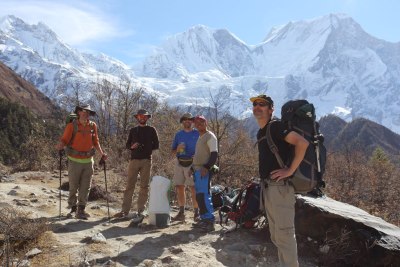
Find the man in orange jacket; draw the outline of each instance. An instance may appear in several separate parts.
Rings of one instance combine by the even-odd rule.
[[[75,113],[77,114],[78,118],[67,124],[59,143],[56,145],[56,149],[60,151],[65,148],[68,158],[69,195],[68,202],[68,208],[72,208],[69,216],[76,212],[76,218],[81,219],[87,219],[90,215],[85,210],[90,190],[93,173],[93,166],[94,162],[93,157],[96,149],[101,155],[104,161],[107,159],[107,155],[103,151],[100,145],[98,137],[97,125],[92,121],[89,120],[89,116],[92,116],[96,114],[87,103],[86,105],[76,106]]]

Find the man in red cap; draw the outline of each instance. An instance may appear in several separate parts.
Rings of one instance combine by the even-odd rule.
[[[77,219],[86,219],[90,216],[85,210],[90,190],[93,173],[93,166],[94,162],[93,157],[96,149],[101,155],[104,161],[107,159],[107,155],[103,151],[99,143],[97,127],[96,123],[89,120],[89,115],[93,116],[96,114],[87,103],[86,105],[77,106],[75,109],[75,115],[76,113],[78,118],[67,124],[64,133],[56,147],[56,149],[61,151],[65,148],[66,153],[68,157],[68,167],[69,189],[68,208],[72,209],[68,216],[69,218],[74,212]]]
[[[123,199],[122,208],[120,212],[114,215],[115,218],[127,218],[132,205],[132,200],[138,176],[140,173],[140,187],[139,196],[137,202],[137,212],[133,218],[135,222],[143,219],[143,212],[148,198],[150,174],[152,163],[152,154],[159,149],[159,141],[157,132],[154,127],[147,125],[147,122],[151,115],[146,109],[141,109],[134,115],[139,125],[131,129],[125,147],[131,151],[131,159],[128,166],[128,175],[126,188]]]
[[[210,191],[211,174],[210,169],[215,165],[218,155],[217,137],[212,132],[207,129],[207,121],[205,117],[201,115],[194,117],[194,124],[200,135],[196,144],[195,153],[193,159],[194,178],[197,202],[199,207],[201,221],[193,224],[193,227],[200,228],[206,231],[213,231],[215,218],[213,214],[214,211],[211,198]]]
[[[272,116],[274,109],[274,103],[270,96],[260,95],[249,99],[253,105],[253,114],[260,128],[257,134],[259,157],[259,171],[262,186],[261,187],[265,210],[267,215],[268,222],[271,239],[277,248],[280,265],[290,267],[298,267],[297,245],[296,241],[294,223],[295,210],[294,207],[295,202],[294,187],[288,182],[288,178],[292,176],[303,159],[309,143],[300,135],[293,131],[289,131],[287,125],[278,120],[272,120]],[[288,162],[288,167],[281,168],[275,156],[268,145],[266,137],[268,124],[269,125],[272,138],[277,147],[279,154],[284,162]],[[289,162],[290,153],[294,146],[294,158]]]

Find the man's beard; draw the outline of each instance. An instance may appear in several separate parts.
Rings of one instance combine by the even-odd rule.
[[[261,118],[265,117],[265,115],[263,111],[258,110],[254,110],[253,113],[254,117],[257,119],[263,119]]]
[[[89,115],[83,115],[79,117],[81,118],[79,119],[86,120],[89,118]]]
[[[139,124],[142,125],[146,125],[147,120],[141,119],[143,120],[138,120]]]

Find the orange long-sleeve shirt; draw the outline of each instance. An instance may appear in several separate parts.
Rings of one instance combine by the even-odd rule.
[[[93,126],[90,126],[89,119],[85,126],[81,124],[79,120],[77,120],[78,130],[71,145],[72,148],[77,151],[86,152],[90,151],[93,147],[97,147],[99,143],[97,128],[97,125],[92,121]],[[60,140],[64,145],[68,145],[72,137],[74,127],[72,122],[68,123]],[[84,156],[74,155],[74,158],[88,158]]]

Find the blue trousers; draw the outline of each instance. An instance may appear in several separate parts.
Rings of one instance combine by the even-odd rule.
[[[210,178],[209,173],[205,174],[207,175],[202,177],[201,176],[200,170],[196,170],[194,173],[194,179],[196,194],[196,199],[199,207],[199,211],[200,217],[203,221],[203,219],[214,221],[215,220],[215,216],[213,214],[214,210],[213,207],[210,193],[209,188]]]

